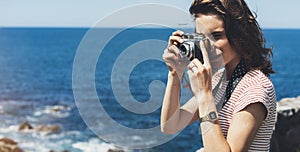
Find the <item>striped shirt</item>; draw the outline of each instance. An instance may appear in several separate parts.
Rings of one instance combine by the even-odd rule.
[[[218,111],[219,116],[219,120],[222,131],[225,138],[227,137],[227,133],[232,120],[234,114],[242,110],[247,106],[253,103],[257,103],[259,102],[263,104],[267,110],[267,114],[265,119],[260,126],[255,138],[252,143],[249,149],[249,152],[256,151],[269,151],[270,145],[270,140],[275,126],[276,118],[276,97],[274,88],[272,83],[268,77],[263,74],[260,70],[252,70],[247,73],[244,76],[236,87],[231,96],[224,106],[222,107],[224,99],[225,92],[228,81],[219,81],[223,74],[217,74],[213,79],[213,91]]]

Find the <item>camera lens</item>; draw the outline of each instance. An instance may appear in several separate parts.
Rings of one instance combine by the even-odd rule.
[[[190,60],[194,59],[193,58],[194,44],[195,43],[188,41],[190,42],[184,42],[178,45],[178,47],[180,51],[181,55],[186,57]]]
[[[189,52],[187,46],[185,44],[181,44],[179,45],[180,53],[183,55],[188,56]]]

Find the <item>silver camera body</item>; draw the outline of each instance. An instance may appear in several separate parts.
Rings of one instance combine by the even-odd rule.
[[[205,39],[205,36],[202,34],[186,34],[182,36],[183,39],[183,43],[178,44],[177,46],[179,49],[179,53],[180,51],[181,56],[187,57],[190,61],[194,59],[195,58],[199,59],[201,63],[202,62],[203,64],[203,59],[202,52],[199,45],[201,41]]]

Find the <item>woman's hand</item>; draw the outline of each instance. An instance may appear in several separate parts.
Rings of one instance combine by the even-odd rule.
[[[200,46],[203,56],[204,64],[201,63],[197,58],[193,59],[191,63],[188,66],[188,73],[191,85],[191,88],[193,93],[197,100],[198,99],[202,99],[203,96],[211,95],[212,91],[212,71],[209,58],[207,51],[207,49],[211,49],[209,40],[206,39],[206,40],[200,42]]]
[[[182,37],[184,33],[184,32],[178,30],[178,31],[173,32],[169,39],[168,48],[166,49],[165,50],[162,56],[162,57],[166,64],[172,76],[178,76],[179,80],[182,78],[184,71],[185,67],[188,65],[189,61],[187,60],[182,60],[179,50],[177,47],[178,44],[183,43],[183,41]]]

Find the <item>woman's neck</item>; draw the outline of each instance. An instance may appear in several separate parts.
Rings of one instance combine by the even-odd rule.
[[[236,67],[239,63],[241,59],[238,55],[237,57],[234,58],[229,62],[225,65],[226,73],[226,79],[228,80],[230,79],[232,74],[234,71]]]

